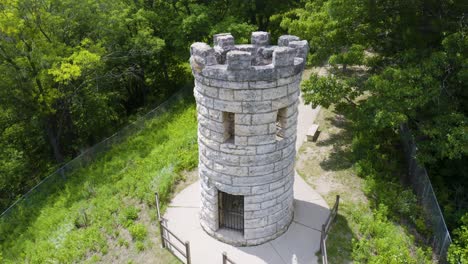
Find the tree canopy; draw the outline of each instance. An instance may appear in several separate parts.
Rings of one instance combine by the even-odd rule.
[[[211,42],[213,33],[231,32],[239,44],[248,42],[251,31],[264,30],[271,32],[273,39],[287,32],[308,40],[310,47],[309,66],[329,66],[332,74],[326,77],[314,75],[303,83],[303,97],[307,103],[325,106],[333,105],[353,121],[354,142],[353,149],[357,164],[371,164],[371,158],[380,157],[382,162],[377,169],[385,168],[389,157],[382,149],[398,148],[394,141],[401,123],[409,123],[419,147],[418,158],[428,169],[449,226],[453,229],[467,221],[461,219],[468,209],[468,117],[468,69],[467,8],[466,1],[408,0],[387,1],[375,0],[212,0],[3,0],[0,4],[0,210],[5,208],[57,167],[116,131],[136,115],[161,102],[178,89],[192,81],[188,63],[190,44],[196,41]]]
[[[269,28],[270,16],[298,5],[295,1],[231,1],[175,0],[171,1],[153,0],[140,0],[136,1],[120,0],[77,1],[69,0],[7,0],[0,3],[0,193],[0,208],[4,208],[60,164],[70,159],[123,126],[132,116],[162,101],[191,79],[188,62],[190,44],[196,41],[210,41],[214,33],[231,32],[239,42],[248,42],[251,31]]]
[[[315,1],[305,1],[304,6],[273,17],[276,22],[290,32],[308,40],[311,46],[309,61],[311,65],[330,65],[332,75],[324,77],[314,75],[303,83],[303,95],[307,103],[326,106],[334,105],[346,113],[353,120],[356,144],[354,151],[360,155],[357,160],[366,158],[357,148],[366,142],[368,157],[383,155],[384,144],[395,145],[391,141],[398,132],[400,124],[408,123],[417,141],[419,161],[426,165],[450,229],[461,223],[461,216],[467,212],[468,204],[468,166],[468,120],[467,116],[468,96],[468,46],[466,13],[467,7],[465,1],[397,1],[319,0]]]

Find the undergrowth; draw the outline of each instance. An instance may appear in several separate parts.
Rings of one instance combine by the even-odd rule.
[[[350,129],[354,132],[350,146],[352,153],[350,157],[354,164],[354,170],[357,176],[363,178],[363,186],[362,190],[366,196],[371,213],[363,213],[363,209],[353,210],[350,217],[358,224],[357,238],[352,241],[353,246],[352,259],[357,263],[432,263],[432,255],[430,247],[426,244],[424,237],[428,237],[430,231],[424,219],[423,211],[418,202],[416,195],[409,188],[404,186],[401,181],[404,177],[405,166],[403,160],[403,151],[400,146],[398,134],[392,132],[367,130],[362,129],[360,120],[351,120],[345,129]]]
[[[127,248],[133,243],[137,251],[144,251],[150,244],[148,226],[155,223],[145,223],[140,217],[142,213],[139,208],[150,208],[150,217],[155,220],[154,193],[158,192],[163,206],[168,202],[174,183],[181,178],[180,174],[181,170],[189,170],[197,166],[198,157],[195,107],[192,101],[185,100],[173,105],[167,112],[147,122],[143,130],[129,137],[122,143],[115,145],[106,153],[97,158],[89,165],[74,171],[63,184],[51,185],[51,189],[28,198],[28,202],[18,207],[6,218],[0,220],[0,259],[5,263],[52,263],[97,262],[108,253],[110,244],[109,239],[114,240],[117,245]],[[130,241],[118,230],[126,230],[132,235]]]
[[[356,123],[339,114],[334,108],[328,109],[323,108],[317,119],[321,129],[321,133],[316,143],[306,143],[302,148],[302,153],[299,159],[298,172],[312,185],[327,183],[330,188],[322,188],[314,186],[331,206],[335,199],[335,194],[341,196],[338,214],[327,240],[328,262],[336,263],[432,263],[430,248],[424,244],[423,237],[429,232],[423,219],[422,210],[417,204],[417,198],[411,191],[400,183],[400,177],[404,169],[397,146],[397,137],[393,135],[384,135],[380,138],[370,132],[360,135],[353,127]]]

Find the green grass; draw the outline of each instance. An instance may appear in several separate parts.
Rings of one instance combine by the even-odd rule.
[[[87,166],[73,171],[64,183],[59,182],[43,192],[30,196],[27,203],[17,208],[7,218],[0,220],[0,262],[11,263],[61,263],[84,262],[121,262],[133,261],[140,262],[146,258],[151,257],[165,263],[177,263],[176,259],[160,246],[154,203],[154,193],[158,191],[164,206],[169,199],[174,184],[181,179],[181,171],[197,167],[198,157],[195,104],[190,100],[185,100],[173,105],[167,112],[146,122],[144,129],[137,133],[128,137],[124,142],[113,146],[107,153],[101,155]]]
[[[336,194],[341,196],[338,215],[331,229],[327,242],[328,261],[332,263],[431,263],[431,256],[430,249],[418,243],[414,236],[414,230],[404,224],[407,218],[418,213],[404,210],[409,201],[413,205],[417,204],[408,193],[398,182],[362,175],[354,161],[354,155],[352,146],[354,137],[350,122],[340,115],[332,108],[328,109],[322,108],[316,121],[320,126],[321,133],[317,141],[304,143],[299,152],[296,168],[299,174],[320,193],[330,206],[334,205]],[[387,172],[397,174],[392,167],[388,167]],[[401,211],[396,213],[394,207]]]

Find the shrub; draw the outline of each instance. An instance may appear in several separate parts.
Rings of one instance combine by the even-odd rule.
[[[448,255],[448,261],[453,264],[462,263],[468,263],[468,213],[461,218],[462,225],[453,232],[454,236],[453,243],[450,245]]]
[[[117,242],[118,245],[121,246],[125,246],[127,249],[129,245],[128,241],[123,238],[119,238]]]
[[[361,210],[354,211],[353,216],[359,224],[359,232],[361,235],[360,239],[353,239],[353,250],[352,254],[353,260],[357,263],[410,263],[432,263],[430,257],[430,248],[426,251],[420,248],[414,246],[414,240],[412,236],[408,235],[401,229],[388,220],[388,208],[383,205],[379,205],[378,209],[373,213],[363,214]]]
[[[134,206],[128,206],[130,207],[126,207],[123,211],[123,214],[126,220],[134,220],[138,219],[138,215],[140,211],[140,209],[139,209]]]
[[[131,235],[134,240],[141,241],[145,239],[147,235],[147,227],[140,223],[138,223],[129,227],[129,231]]]
[[[84,228],[88,226],[89,224],[89,219],[88,214],[86,210],[86,209],[81,208],[83,209],[80,209],[74,221],[74,224],[76,228]]]
[[[353,140],[353,149],[354,157],[357,161],[355,166],[357,174],[364,179],[364,192],[369,199],[373,208],[377,208],[380,205],[385,205],[389,212],[388,216],[393,221],[399,222],[403,219],[418,231],[422,235],[429,235],[431,231],[425,223],[422,207],[418,204],[418,200],[416,196],[410,188],[403,186],[400,182],[400,176],[403,172],[404,165],[401,159],[402,151],[397,148],[398,144],[398,138],[394,135],[386,135],[386,138],[382,138],[380,134],[370,134],[366,137],[362,136],[356,136]]]
[[[137,251],[140,252],[145,250],[145,246],[143,242],[139,241],[138,240],[135,244]]]

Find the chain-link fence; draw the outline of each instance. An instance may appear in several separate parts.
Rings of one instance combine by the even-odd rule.
[[[187,86],[177,92],[168,99],[152,110],[132,123],[126,126],[111,136],[98,143],[61,167],[57,170],[45,178],[9,207],[0,215],[0,220],[4,220],[11,215],[26,213],[25,209],[34,201],[35,206],[39,202],[45,200],[48,194],[60,189],[64,182],[66,182],[68,176],[77,169],[88,165],[99,155],[107,151],[115,144],[123,142],[127,138],[142,130],[145,126],[146,122],[168,111],[171,106],[180,101],[189,97],[192,91],[192,87]]]
[[[441,210],[436,197],[431,183],[426,170],[423,166],[419,165],[416,159],[417,148],[410,130],[406,124],[400,125],[400,134],[405,153],[405,157],[408,167],[407,179],[417,196],[426,214],[431,225],[432,235],[432,244],[434,251],[439,257],[440,263],[446,263],[446,260],[448,248],[452,241]]]

